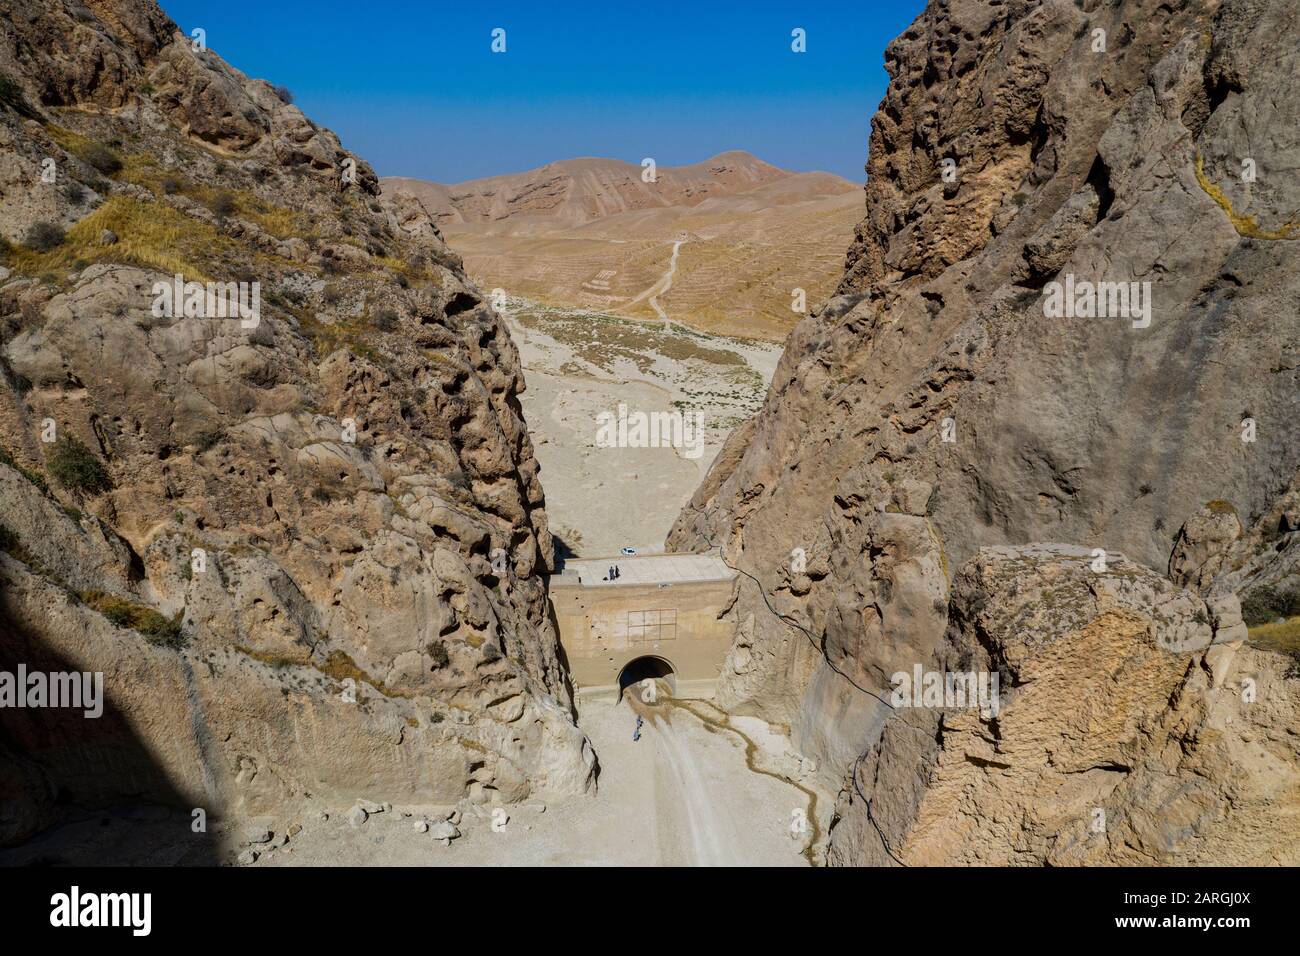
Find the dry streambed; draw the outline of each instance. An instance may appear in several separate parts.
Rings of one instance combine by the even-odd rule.
[[[527,388],[521,399],[542,473],[552,531],[574,552],[589,555],[613,554],[625,546],[658,551],[676,515],[699,484],[731,429],[759,409],[781,353],[779,344],[709,335],[678,324],[648,323],[600,313],[550,307],[512,298],[504,310],[522,359]],[[700,447],[599,447],[597,441],[601,412],[617,416],[622,404],[628,412],[702,414],[704,439]]]

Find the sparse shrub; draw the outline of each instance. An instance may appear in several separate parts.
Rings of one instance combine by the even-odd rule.
[[[171,195],[179,193],[183,191],[185,187],[184,181],[178,176],[171,174],[163,176],[161,183],[164,193]]]
[[[1143,483],[1138,490],[1138,496],[1143,497],[1151,495],[1154,491],[1153,485],[1147,483]]]
[[[147,96],[154,93],[155,89],[152,84],[146,82],[141,84],[138,90],[139,94]]]
[[[332,283],[326,285],[323,294],[323,299],[325,303],[330,305],[337,304],[342,298],[342,291],[338,285]]]
[[[1257,626],[1269,623],[1279,618],[1286,618],[1300,616],[1300,591],[1286,591],[1270,585],[1264,585],[1249,592],[1241,600],[1243,621],[1249,626]]]
[[[75,180],[68,180],[64,185],[62,189],[63,196],[66,200],[74,205],[78,205],[83,202],[86,196],[86,191],[84,186],[79,182]]]
[[[291,91],[287,86],[281,85],[277,85],[274,90],[275,94],[281,101],[287,105],[291,105],[294,101],[294,97]]]
[[[444,644],[440,641],[432,641],[427,645],[426,650],[431,659],[432,665],[431,669],[436,670],[446,667],[450,662],[448,652]]]
[[[209,206],[213,213],[219,217],[224,219],[235,212],[237,207],[235,197],[229,192],[223,190],[215,194],[212,199]]]
[[[95,494],[108,490],[112,485],[105,466],[86,446],[73,436],[65,435],[57,443],[48,463],[49,472],[59,484],[66,488],[78,490],[86,493]]]
[[[220,442],[224,436],[223,430],[215,429],[200,433],[194,437],[193,442],[194,446],[198,452],[205,452],[216,446]]]
[[[57,225],[49,222],[42,221],[34,224],[30,227],[22,243],[29,249],[36,252],[47,252],[56,248],[64,242],[65,236],[64,230]]]
[[[374,314],[373,323],[376,329],[385,332],[391,332],[396,330],[398,326],[398,318],[397,314],[394,310],[385,308],[379,310]]]
[[[151,609],[143,609],[132,626],[152,643],[162,646],[177,648],[184,646],[187,642],[183,633],[181,623],[183,612],[179,612],[171,619]]]
[[[399,286],[404,289],[408,289],[410,285],[409,281],[405,275],[401,273],[396,273],[396,281]]]
[[[179,612],[172,618],[168,618],[159,612],[121,597],[100,591],[88,591],[78,594],[79,599],[87,606],[97,611],[116,626],[134,629],[153,644],[178,649],[188,643],[181,626],[183,611]]]
[[[102,144],[93,142],[76,151],[78,158],[95,169],[103,175],[110,176],[122,170],[122,162],[118,155],[110,148]]]

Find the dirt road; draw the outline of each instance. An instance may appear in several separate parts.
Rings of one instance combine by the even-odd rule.
[[[619,312],[625,312],[648,297],[649,303],[662,323],[666,328],[670,323],[669,317],[658,302],[658,297],[667,293],[672,287],[673,281],[677,267],[680,248],[686,240],[678,240],[674,242],[668,268],[665,272],[657,281],[623,305],[619,307]]]
[[[671,289],[677,266],[680,248],[684,240],[674,241],[669,267],[654,293],[650,296],[649,303],[666,327],[669,323],[669,317],[658,302],[658,297],[666,294]]]

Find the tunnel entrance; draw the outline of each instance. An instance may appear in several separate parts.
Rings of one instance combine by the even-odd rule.
[[[676,675],[672,664],[664,658],[653,656],[643,656],[628,662],[618,674],[619,699],[622,699],[626,690],[646,679],[657,679],[665,687],[669,696],[675,696],[677,691]]]

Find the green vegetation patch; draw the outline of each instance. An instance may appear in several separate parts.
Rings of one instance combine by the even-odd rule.
[[[1283,622],[1249,628],[1249,643],[1254,647],[1287,655],[1293,660],[1285,676],[1289,679],[1300,678],[1300,616],[1295,616]]]
[[[599,313],[579,313],[540,308],[522,310],[516,317],[521,325],[541,332],[571,348],[579,358],[610,373],[619,359],[630,361],[645,375],[655,366],[654,354],[679,362],[695,361],[722,367],[744,367],[748,365],[743,356],[732,350],[711,347],[700,341],[705,338],[677,324],[667,328]]]
[[[51,137],[58,145],[84,163],[92,167],[102,174],[110,176],[120,172],[124,166],[122,156],[106,145],[82,135],[51,124],[47,129]]]
[[[1223,211],[1238,234],[1250,238],[1273,241],[1300,239],[1300,221],[1286,222],[1276,229],[1265,229],[1260,226],[1255,216],[1250,214],[1243,214],[1236,211],[1230,199],[1219,185],[1212,181],[1204,171],[1204,158],[1198,154],[1195,160],[1195,173],[1198,183],[1202,189]]]
[[[1294,590],[1265,585],[1245,593],[1241,601],[1243,621],[1250,627],[1273,624],[1280,618],[1294,618],[1300,615],[1300,589]]]
[[[64,435],[57,443],[48,460],[49,472],[62,487],[96,495],[108,490],[112,485],[107,469],[93,452],[73,436]]]
[[[5,254],[6,265],[24,274],[35,275],[76,268],[99,261],[121,262],[156,269],[166,274],[183,274],[187,280],[203,282],[214,281],[211,272],[217,253],[233,248],[233,242],[211,226],[192,219],[165,205],[115,195],[67,230],[62,244],[45,252],[13,246]],[[110,245],[101,244],[100,237],[105,229],[118,235],[118,241]]]
[[[97,611],[114,625],[135,630],[153,644],[175,649],[185,646],[188,642],[181,625],[183,610],[170,619],[155,610],[120,597],[96,590],[79,592],[78,598],[87,606]]]
[[[406,695],[392,690],[360,668],[347,653],[341,650],[334,650],[329,653],[323,664],[314,666],[324,674],[340,683],[351,678],[356,684],[365,683],[375,688],[378,692],[387,697],[405,697]]]

